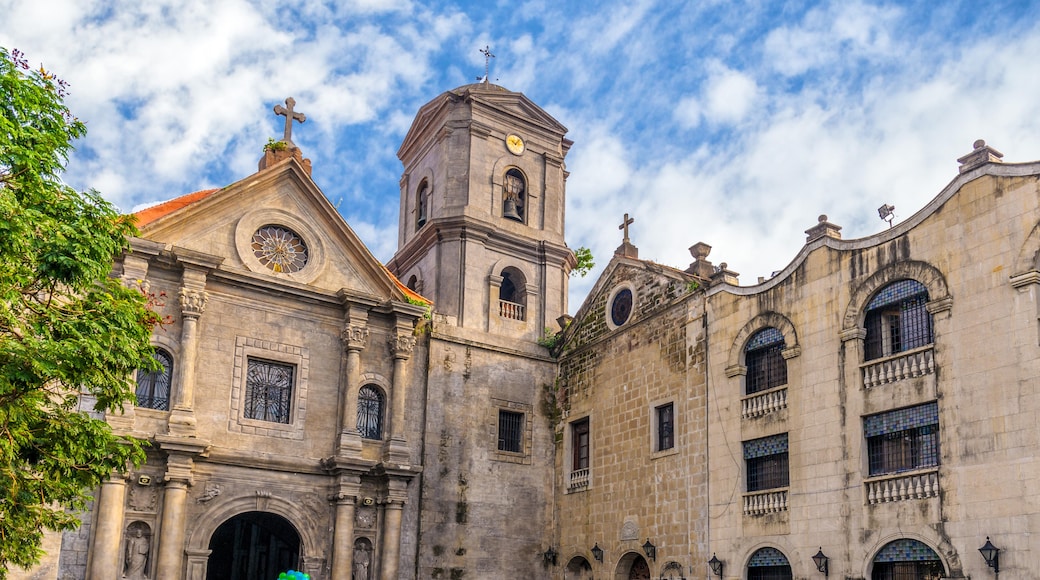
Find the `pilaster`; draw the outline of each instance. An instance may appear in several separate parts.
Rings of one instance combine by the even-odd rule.
[[[122,565],[120,546],[124,516],[126,492],[126,478],[119,474],[114,474],[101,485],[96,512],[95,534],[91,549],[91,558],[87,578],[91,580],[105,580],[122,577]]]

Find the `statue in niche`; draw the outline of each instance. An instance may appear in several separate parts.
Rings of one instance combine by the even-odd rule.
[[[150,544],[149,539],[145,536],[141,527],[135,527],[127,541],[125,560],[125,569],[123,578],[127,580],[146,580],[146,571],[150,549]]]
[[[355,548],[353,558],[353,576],[352,580],[370,580],[370,569],[372,550],[371,544],[366,539],[360,539],[355,544]]]

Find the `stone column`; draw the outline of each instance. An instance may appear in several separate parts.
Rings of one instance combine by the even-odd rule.
[[[91,560],[87,575],[89,580],[108,580],[122,577],[122,554],[120,548],[124,518],[126,483],[123,475],[113,474],[110,478],[102,483],[98,497],[94,527],[94,539],[91,549]]]
[[[411,459],[404,435],[404,421],[406,397],[407,375],[407,367],[406,363],[412,352],[416,342],[409,329],[398,328],[396,336],[392,337],[389,342],[392,356],[394,360],[393,365],[391,417],[390,421],[391,433],[387,453],[387,461],[392,464],[403,465],[408,464]]]
[[[356,496],[340,493],[335,496],[336,501],[333,544],[333,558],[331,572],[331,578],[350,578],[352,573],[353,557],[353,542]]]
[[[194,414],[194,390],[196,382],[196,364],[198,345],[197,323],[205,309],[208,301],[208,294],[199,287],[184,286],[179,293],[179,301],[182,315],[181,346],[178,371],[176,374],[175,387],[172,398],[171,413],[169,420],[169,434],[191,437],[195,435],[196,420]],[[190,270],[186,269],[184,274],[185,282],[189,279]],[[204,283],[205,273],[201,274]]]
[[[186,517],[188,488],[192,482],[193,463],[192,454],[179,451],[170,451],[167,461],[166,484],[163,501],[163,516],[160,526],[156,578],[167,579],[181,579],[185,552]]]
[[[358,408],[357,403],[360,384],[360,353],[366,346],[369,333],[367,327],[361,325],[349,324],[342,330],[341,339],[346,350],[346,370],[344,399],[341,414],[341,427],[339,456],[360,456],[361,450],[361,438],[356,426]]]
[[[403,505],[401,501],[388,500],[384,507],[383,532],[381,546],[382,553],[381,572],[381,580],[397,580],[400,549],[400,538],[403,509]]]

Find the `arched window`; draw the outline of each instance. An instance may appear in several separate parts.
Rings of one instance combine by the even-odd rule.
[[[154,357],[161,367],[157,370],[149,372],[137,370],[137,386],[136,391],[137,407],[168,411],[169,407],[169,401],[171,390],[173,366],[173,358],[166,350],[156,348]]]
[[[377,440],[382,438],[383,424],[383,414],[385,398],[379,389],[369,384],[360,389],[358,399],[357,428],[363,438]]]
[[[787,558],[780,550],[770,547],[758,549],[748,562],[747,580],[792,580],[792,572],[790,564]]]
[[[422,227],[427,221],[427,208],[429,188],[428,182],[424,179],[417,188],[415,202],[415,214],[416,218],[415,223],[416,230]]]
[[[517,168],[512,168],[506,172],[503,184],[503,217],[522,222],[524,221],[526,201],[526,180],[521,172]]]
[[[865,321],[866,334],[865,347],[865,360],[881,358],[930,344],[934,342],[932,319],[931,314],[927,312],[928,292],[924,285],[914,280],[907,279],[895,282],[882,288],[867,305]]]
[[[513,267],[506,267],[500,274],[502,280],[499,290],[500,317],[521,321],[525,320],[526,298],[526,279],[521,271]]]
[[[944,577],[944,568],[937,554],[930,548],[922,542],[911,539],[899,539],[885,545],[874,558],[871,580],[937,580]]]
[[[416,275],[411,275],[406,285],[410,290],[415,291],[417,290],[418,279]]]
[[[775,328],[769,327],[756,332],[745,346],[745,362],[747,373],[745,382],[746,394],[751,394],[787,384],[787,372],[786,361],[781,354],[785,346],[785,341],[781,332]]]

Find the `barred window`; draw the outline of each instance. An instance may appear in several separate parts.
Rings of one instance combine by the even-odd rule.
[[[744,442],[743,451],[747,472],[747,492],[753,492],[789,486],[788,435],[784,434],[777,435]]]
[[[357,429],[363,438],[377,440],[382,438],[383,426],[383,415],[385,398],[380,390],[374,386],[366,385],[360,389],[358,399],[357,422]]]
[[[662,451],[674,448],[674,406],[672,402],[656,407],[655,411],[656,417],[656,442],[655,451]]]
[[[939,465],[939,443],[937,402],[869,416],[864,419],[864,431],[868,447],[869,472],[870,476],[894,473]]]
[[[501,410],[499,411],[498,432],[498,450],[501,451],[519,453],[523,452],[524,413]]]
[[[865,361],[892,355],[933,343],[934,339],[931,313],[927,312],[928,293],[924,285],[914,280],[900,280],[881,289],[867,305],[865,323],[866,334],[865,347]]]
[[[754,334],[748,342],[745,348],[745,362],[747,369],[747,373],[745,382],[746,394],[751,394],[787,384],[787,371],[786,362],[782,355],[785,344],[784,338],[781,332],[775,328],[769,327]]]
[[[792,570],[788,559],[779,549],[767,547],[758,550],[754,553],[748,563],[747,576],[748,580],[792,580]]]
[[[938,580],[944,577],[944,571],[941,561],[935,552],[925,544],[919,541],[910,539],[899,539],[885,545],[874,558],[871,580]]]
[[[572,423],[572,470],[588,469],[590,456],[590,429],[588,417]]]
[[[154,355],[161,368],[157,370],[148,372],[137,370],[137,386],[136,391],[137,407],[153,409],[165,411],[169,410],[169,402],[172,382],[173,358],[168,352],[162,349],[156,349]]]
[[[248,363],[244,411],[245,418],[286,424],[290,423],[290,406],[295,367],[291,365],[249,358]]]

